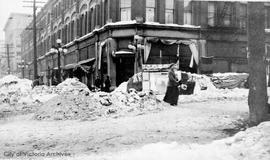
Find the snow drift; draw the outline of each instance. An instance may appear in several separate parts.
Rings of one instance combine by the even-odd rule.
[[[209,144],[202,145],[196,144],[192,144],[182,145],[175,142],[171,143],[167,143],[159,142],[161,143],[150,144],[146,145],[141,148],[133,150],[126,150],[121,152],[115,153],[108,153],[104,155],[97,155],[85,156],[79,157],[79,159],[112,160],[138,160],[136,159],[145,160],[153,159],[162,160],[183,160],[236,160],[270,160],[270,122],[264,122],[257,126],[238,133],[234,136],[229,138],[224,139],[215,141]]]

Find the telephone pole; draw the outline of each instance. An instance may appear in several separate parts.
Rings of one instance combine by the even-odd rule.
[[[31,3],[34,5],[32,6],[24,6],[27,7],[33,7],[33,55],[34,59],[33,61],[34,67],[34,79],[38,79],[38,73],[37,58],[37,47],[36,36],[37,32],[36,23],[36,10],[37,8],[36,3],[45,3],[45,2],[33,0],[34,1],[22,1],[26,3]]]
[[[249,113],[250,125],[256,125],[265,120],[265,118],[267,115],[267,95],[266,72],[266,67],[264,59],[265,59],[265,34],[264,21],[265,23],[264,14],[264,2],[248,2],[248,26],[247,30],[248,42],[248,54],[249,76],[249,93],[248,97]]]
[[[10,57],[9,48],[9,44],[6,45],[7,52],[7,56],[8,70],[8,74],[10,74],[10,68],[11,70],[10,65]]]

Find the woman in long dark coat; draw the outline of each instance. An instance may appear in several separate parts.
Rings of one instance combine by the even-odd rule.
[[[173,65],[170,69],[169,73],[168,71],[168,76],[169,80],[168,81],[166,93],[164,99],[164,101],[174,106],[177,105],[178,101],[179,93],[178,85],[180,85],[180,82],[177,77],[175,71],[176,71],[176,67],[174,66]]]

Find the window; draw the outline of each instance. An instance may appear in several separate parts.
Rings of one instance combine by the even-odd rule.
[[[192,23],[192,5],[191,0],[188,0],[184,1],[184,24],[188,24],[191,25]]]
[[[231,25],[232,15],[232,10],[233,12],[232,8],[233,10],[232,5],[232,3],[228,2],[230,3],[225,3],[224,8],[222,10],[222,15],[223,13],[222,17],[224,18],[223,21],[223,25],[225,26],[229,26]]]
[[[246,29],[246,25],[247,15],[247,5],[245,4],[241,4],[240,7],[240,19],[238,20],[240,20],[239,24],[239,28],[242,29]]]
[[[155,0],[146,0],[146,21],[150,22],[154,22],[155,20],[155,8],[156,4]]]
[[[266,6],[265,9],[265,28],[270,28],[270,6]]]
[[[215,3],[213,2],[208,2],[208,25],[210,26],[214,26],[215,24]]]
[[[131,0],[121,0],[120,5],[121,21],[127,21],[131,20]]]
[[[104,12],[103,10],[104,14],[104,20],[103,24],[106,24],[108,19],[108,0],[105,0],[104,3]]]
[[[51,16],[51,13],[48,13],[47,16],[47,24],[49,24],[51,20],[50,21],[51,17],[50,19]]]
[[[165,15],[165,23],[173,23],[174,21],[174,0],[168,0],[164,1],[166,2],[165,6],[166,4]]]

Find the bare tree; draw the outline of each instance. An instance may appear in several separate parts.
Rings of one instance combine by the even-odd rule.
[[[249,74],[250,74],[249,79],[250,87],[249,92],[248,101],[250,116],[249,115],[251,125],[256,125],[263,121],[267,114],[267,99],[266,76],[265,53],[265,26],[264,21],[265,23],[264,3],[260,2],[249,2],[248,5],[248,48],[249,52],[248,56]]]

